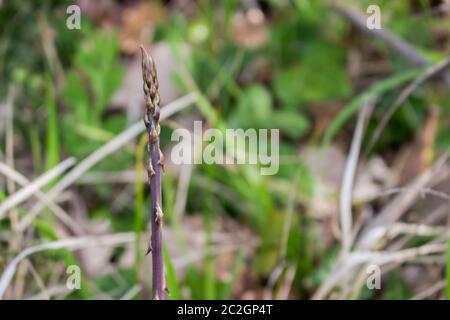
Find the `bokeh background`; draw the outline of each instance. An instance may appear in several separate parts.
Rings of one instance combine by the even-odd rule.
[[[150,237],[149,224],[150,193],[144,168],[146,140],[142,118],[144,107],[139,45],[143,44],[157,61],[162,108],[172,114],[162,122],[161,142],[166,161],[163,188],[165,259],[169,299],[441,299],[450,297],[449,197],[450,98],[446,72],[450,50],[450,2],[445,0],[365,1],[252,0],[244,1],[171,0],[165,1],[0,1],[0,293],[8,299],[151,299],[151,257],[144,255]],[[177,127],[192,129],[194,120],[203,120],[203,128],[280,128],[280,170],[275,176],[262,176],[255,165],[175,165],[170,161],[171,133]],[[382,30],[369,30],[365,25],[369,4],[380,7]],[[76,4],[81,10],[81,30],[67,28],[67,7]],[[67,284],[71,265],[80,266],[82,288],[73,290]],[[380,288],[370,289],[366,280]]]

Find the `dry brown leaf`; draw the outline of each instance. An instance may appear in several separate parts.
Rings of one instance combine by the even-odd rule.
[[[264,14],[260,9],[256,8],[252,8],[243,13],[239,12],[234,16],[233,27],[233,37],[237,44],[245,48],[254,49],[264,46],[268,40],[268,36],[267,27],[265,19]]]
[[[315,178],[315,186],[314,195],[311,202],[311,210],[315,218],[333,217],[338,215],[338,202],[340,189],[346,160],[344,152],[334,145],[332,145],[325,149],[310,147],[304,149],[301,155],[311,173]],[[367,202],[371,200],[384,189],[394,186],[395,180],[394,176],[381,157],[375,157],[366,161],[360,159],[359,164],[355,178],[355,183],[353,188],[352,203],[358,203]]]
[[[121,51],[127,54],[133,54],[137,52],[140,44],[148,45],[154,31],[155,24],[163,20],[166,16],[165,9],[157,3],[153,2],[142,2],[135,6],[125,9],[123,13],[122,20],[123,22],[119,32],[119,42]]]
[[[431,166],[434,154],[434,147],[437,130],[439,112],[437,107],[432,107],[420,135],[421,145],[422,145],[421,160],[419,167],[419,173],[422,173]]]

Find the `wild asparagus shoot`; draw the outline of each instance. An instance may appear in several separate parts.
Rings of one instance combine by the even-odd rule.
[[[147,164],[147,171],[150,184],[151,196],[151,239],[147,254],[152,252],[152,270],[153,296],[155,300],[162,300],[166,298],[165,278],[164,269],[162,243],[163,214],[162,207],[161,174],[164,164],[164,158],[160,149],[159,137],[160,131],[159,119],[160,117],[160,99],[158,91],[158,82],[156,69],[154,61],[141,45],[142,59],[142,64],[143,86],[146,108],[144,114],[144,122],[146,126],[148,135],[148,146],[149,158]]]

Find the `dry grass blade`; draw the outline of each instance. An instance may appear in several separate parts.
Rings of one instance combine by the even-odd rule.
[[[50,298],[58,296],[59,299],[62,296],[67,296],[71,291],[72,290],[68,289],[66,285],[61,285],[53,287],[47,289],[45,293],[43,292],[38,293],[38,294],[27,297],[26,300],[43,300],[47,298],[52,299]]]
[[[384,207],[380,213],[364,228],[357,244],[358,249],[370,249],[384,234],[385,230],[385,226],[389,226],[400,218],[417,198],[421,191],[437,174],[444,175],[443,167],[447,160],[447,156],[442,156],[432,167],[414,180],[405,190],[409,190],[398,195]]]
[[[356,275],[355,268],[367,263],[374,264],[380,267],[392,263],[402,263],[415,260],[419,257],[444,253],[446,249],[446,243],[430,243],[422,246],[392,252],[388,251],[357,251],[353,252],[345,258],[340,260],[336,265],[326,280],[322,284],[313,296],[313,299],[322,299],[326,297],[342,278],[349,275],[353,276]]]
[[[134,298],[142,289],[141,285],[135,285],[120,298],[120,300],[130,300]]]
[[[181,221],[186,206],[189,186],[193,170],[193,166],[189,164],[185,164],[180,167],[179,179],[178,182],[177,193],[174,206],[173,214],[176,221]]]
[[[430,287],[424,290],[410,299],[411,300],[421,300],[425,299],[434,294],[435,294],[441,290],[445,289],[447,285],[447,284],[446,280],[443,280],[436,283]]]
[[[342,254],[349,254],[352,243],[352,193],[355,175],[356,173],[361,146],[365,124],[370,116],[371,113],[376,102],[376,97],[368,100],[359,113],[357,122],[349,154],[347,159],[342,182],[340,197],[340,217],[342,236]]]
[[[386,228],[386,233],[388,237],[393,238],[399,235],[404,234],[408,234],[417,236],[430,237],[450,235],[450,229],[443,227],[435,227],[422,224],[414,224],[402,223],[398,222],[400,223],[395,223],[390,226]]]
[[[74,238],[68,238],[61,240],[45,243],[27,248],[20,253],[8,264],[0,278],[0,298],[1,300],[8,286],[14,275],[18,265],[22,260],[31,255],[42,251],[51,250],[55,250],[64,248],[70,250],[78,250],[86,247],[99,246],[113,246],[127,243],[131,243],[135,241],[135,234],[130,232],[131,233],[120,233],[101,236],[90,236]]]
[[[145,125],[140,121],[132,125],[84,159],[79,163],[70,171],[47,193],[47,197],[51,200],[53,200],[63,191],[72,184],[91,168],[106,157],[116,151],[136,137],[145,130]],[[197,99],[197,93],[191,93],[172,102],[164,107],[161,112],[161,120],[165,119],[194,103]],[[45,208],[45,204],[39,203],[32,207],[28,214],[30,218],[28,218],[25,227],[29,225],[35,216],[36,216]]]
[[[0,220],[4,217],[8,210],[18,205],[24,201],[30,196],[35,193],[65,171],[75,163],[75,158],[68,158],[60,163],[56,166],[39,177],[30,184],[18,191],[8,197],[5,201],[0,204]]]
[[[44,193],[39,190],[35,190],[34,195],[38,200],[42,202],[49,207],[49,209],[53,211],[56,217],[57,217],[72,231],[76,234],[79,235],[83,234],[83,230],[81,228],[62,208],[48,198]],[[4,175],[15,182],[23,187],[27,186],[31,183],[28,179],[18,172],[14,170],[6,165],[0,162],[0,173]],[[20,232],[24,231],[23,224],[27,221],[22,220],[18,224],[17,228]]]

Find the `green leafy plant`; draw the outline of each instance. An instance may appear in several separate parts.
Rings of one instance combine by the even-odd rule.
[[[65,114],[64,121],[70,129],[63,132],[65,146],[76,155],[84,154],[98,146],[99,142],[94,140],[91,144],[80,145],[74,142],[92,132],[91,137],[106,135],[111,132],[115,132],[122,126],[112,125],[106,128],[108,123],[102,119],[102,115],[112,96],[120,86],[124,73],[122,67],[117,63],[118,57],[118,43],[116,35],[112,32],[95,32],[86,27],[86,37],[75,54],[73,66],[66,76],[66,84],[62,91],[61,96],[64,103],[69,108],[70,112]]]

